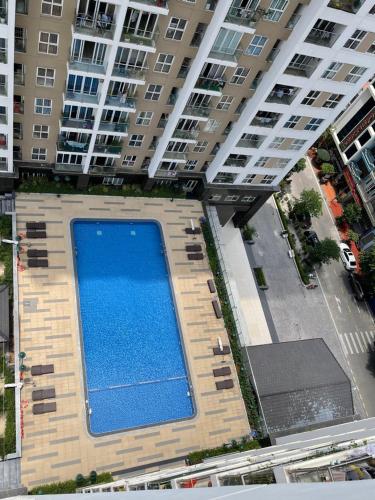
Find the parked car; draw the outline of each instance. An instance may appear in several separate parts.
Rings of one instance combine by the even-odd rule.
[[[313,247],[314,247],[321,242],[320,241],[315,231],[309,230],[305,230],[304,233],[305,236],[307,241],[307,244]]]
[[[353,291],[354,294],[357,300],[361,301],[364,300],[364,292],[360,282],[359,281],[355,274],[351,273],[348,276],[349,282]]]
[[[356,267],[356,260],[354,255],[351,251],[349,247],[346,243],[341,243],[339,244],[340,252],[340,257],[343,263],[346,270],[349,271],[355,271]]]

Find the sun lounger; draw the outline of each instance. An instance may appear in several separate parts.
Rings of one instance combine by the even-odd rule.
[[[48,260],[46,259],[28,259],[28,267],[31,268],[44,268],[48,267]]]
[[[185,228],[185,233],[190,235],[201,234],[201,229],[199,228],[193,228],[195,229],[189,228]]]
[[[222,312],[218,303],[217,300],[212,300],[212,304],[215,314],[218,319],[221,318],[222,318]]]
[[[46,232],[44,231],[37,231],[31,230],[33,231],[27,231],[26,234],[26,238],[33,239],[43,239],[47,238]]]
[[[55,388],[50,388],[52,389],[46,389],[36,390],[32,391],[32,400],[35,401],[40,401],[46,399],[52,399],[56,397]]]
[[[214,347],[213,350],[214,355],[226,355],[230,354],[230,347],[228,346],[223,346],[223,347],[222,351],[219,347]]]
[[[48,252],[47,250],[39,249],[28,249],[27,252],[27,257],[30,258],[37,258],[46,257],[48,256]]]
[[[46,228],[46,223],[44,222],[27,222],[26,225],[26,229],[29,230],[45,230]]]
[[[191,254],[187,254],[188,258],[188,260],[203,260],[204,256],[202,253],[189,253]]]
[[[201,252],[202,250],[202,249],[201,245],[197,244],[186,245],[186,252]]]
[[[216,382],[216,386],[217,390],[228,389],[230,389],[234,387],[234,383],[232,379],[227,379],[225,380]]]
[[[216,292],[216,288],[213,280],[212,279],[208,279],[210,280],[207,280],[207,284],[209,289],[211,293],[215,293]]]
[[[39,376],[40,375],[54,373],[54,365],[52,364],[48,364],[50,365],[35,365],[31,367],[31,375],[35,376]]]
[[[231,369],[228,365],[228,367],[223,367],[215,369],[213,369],[213,373],[214,377],[229,376],[231,373]]]
[[[38,415],[51,412],[55,412],[56,410],[56,404],[57,403],[54,402],[50,403],[44,403],[34,404],[33,407],[32,411],[34,415]]]

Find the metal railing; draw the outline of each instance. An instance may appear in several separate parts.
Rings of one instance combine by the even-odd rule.
[[[116,62],[115,61],[113,68],[113,73],[112,71],[113,76],[123,77],[126,78],[141,79],[143,80],[145,76],[145,72],[148,68],[145,67],[131,66],[122,63]]]
[[[136,99],[132,97],[122,96],[110,96],[110,95],[106,97],[105,104],[107,106],[112,106],[128,108],[134,109],[136,106]]]
[[[99,95],[93,95],[80,92],[68,91],[67,91],[64,97],[64,101],[67,100],[72,100],[72,101],[85,103],[94,104],[92,103],[98,104],[99,100]]]
[[[224,22],[228,22],[232,23],[250,28],[254,28],[259,20],[262,18],[265,13],[265,11],[261,9],[249,9],[238,7],[231,7],[229,10]]]
[[[257,148],[262,144],[263,140],[261,139],[256,140],[252,139],[240,139],[237,144],[236,147],[255,148]]]
[[[84,129],[92,129],[94,124],[94,120],[92,119],[79,119],[62,116],[62,126],[65,127]]]
[[[16,72],[14,74],[14,84],[17,85],[22,85],[22,87],[25,83],[25,75],[24,73]]]
[[[106,70],[106,66],[105,66],[104,62],[97,62],[90,58],[86,58],[74,56],[71,56],[70,61],[70,65],[72,69],[73,69],[101,74],[105,74]]]
[[[272,48],[266,59],[267,62],[273,62],[279,53],[281,48],[275,47],[273,48]]]
[[[285,73],[288,74],[306,77],[310,77],[313,72],[314,72],[318,65],[318,61],[316,64],[310,64],[290,63],[288,66],[285,70]]]
[[[88,151],[89,143],[81,143],[77,141],[64,140],[60,140],[62,141],[57,142],[57,150],[60,151],[66,151],[80,153],[85,153]]]
[[[175,131],[173,133],[172,137],[177,138],[183,139],[194,140],[199,136],[199,131],[197,130],[185,130],[175,129]]]
[[[273,128],[276,124],[277,123],[279,118],[263,117],[254,117],[251,123],[251,126],[257,126],[269,128]]]
[[[249,160],[247,159],[229,158],[227,158],[224,163],[224,166],[231,167],[240,167],[242,168],[246,166]]]
[[[138,32],[134,29],[128,27],[123,30],[121,37],[121,42],[126,42],[153,47],[155,46],[155,43],[158,37],[159,33],[156,29],[152,31],[146,31]]]
[[[206,90],[218,92],[221,92],[223,87],[225,84],[225,79],[222,77],[218,79],[212,79],[204,77],[199,77],[195,85],[195,88],[200,88]]]
[[[338,33],[317,29],[318,28],[313,28],[308,35],[305,40],[305,42],[312,43],[317,45],[321,45],[329,47],[332,47],[339,35]]]
[[[116,25],[114,24],[109,16],[101,15],[97,16],[93,18],[91,16],[84,14],[77,14],[75,21],[75,30],[79,33],[102,37],[112,39]]]
[[[296,26],[299,21],[301,17],[301,15],[299,14],[292,14],[292,15],[289,20],[286,26],[287,29],[292,29]]]
[[[70,164],[60,163],[56,163],[54,167],[54,170],[64,172],[76,172],[81,173],[83,170],[83,165],[81,164]]]
[[[26,38],[15,38],[14,43],[14,47],[15,51],[20,52],[25,52],[26,50]]]
[[[95,144],[94,147],[94,152],[106,153],[115,154],[120,154],[122,150],[123,144],[124,143],[120,143],[115,145],[101,144]]]
[[[167,100],[166,104],[169,105],[174,105],[176,102],[178,97],[178,93],[173,93],[171,94],[170,94]]]
[[[101,121],[99,124],[99,130],[102,131],[117,132],[121,132],[126,133],[128,129],[128,122],[111,122]]]
[[[183,113],[181,114],[186,115],[188,115],[202,117],[209,117],[212,108],[208,107],[204,107],[192,106],[187,105],[184,109]]]

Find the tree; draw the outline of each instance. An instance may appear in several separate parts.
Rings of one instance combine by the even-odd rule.
[[[323,176],[327,175],[331,175],[335,173],[335,169],[333,165],[330,163],[323,163],[321,167],[321,173]]]
[[[317,155],[318,159],[322,162],[329,162],[330,160],[330,155],[328,151],[326,149],[320,148],[321,149],[317,149]]]
[[[355,203],[350,203],[344,207],[343,211],[343,215],[348,224],[352,225],[353,224],[359,221],[362,217],[362,208]]]
[[[312,189],[306,189],[301,192],[300,198],[296,200],[293,209],[294,215],[301,215],[308,214],[312,217],[319,217],[322,213],[322,199],[320,195],[316,190]]]
[[[325,239],[316,244],[314,247],[312,247],[309,253],[310,258],[313,262],[326,264],[333,260],[339,260],[340,250],[338,244],[330,238],[325,238]]]
[[[306,162],[305,158],[301,158],[295,165],[292,170],[292,172],[296,173],[301,172],[306,168]]]
[[[359,239],[359,234],[356,232],[350,229],[349,228],[348,235],[348,239],[356,244],[358,243]]]
[[[360,253],[360,262],[362,274],[364,275],[364,282],[370,294],[373,296],[375,295],[375,246],[373,246],[368,250]]]

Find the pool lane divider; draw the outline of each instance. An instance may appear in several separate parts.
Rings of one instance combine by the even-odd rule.
[[[152,380],[139,382],[131,384],[125,384],[110,386],[103,388],[99,388],[89,389],[88,392],[99,392],[108,390],[112,390],[124,388],[128,388],[141,385],[145,385],[163,383],[177,380],[188,379],[188,377],[186,376],[176,376],[178,377],[173,377],[162,379]]]

